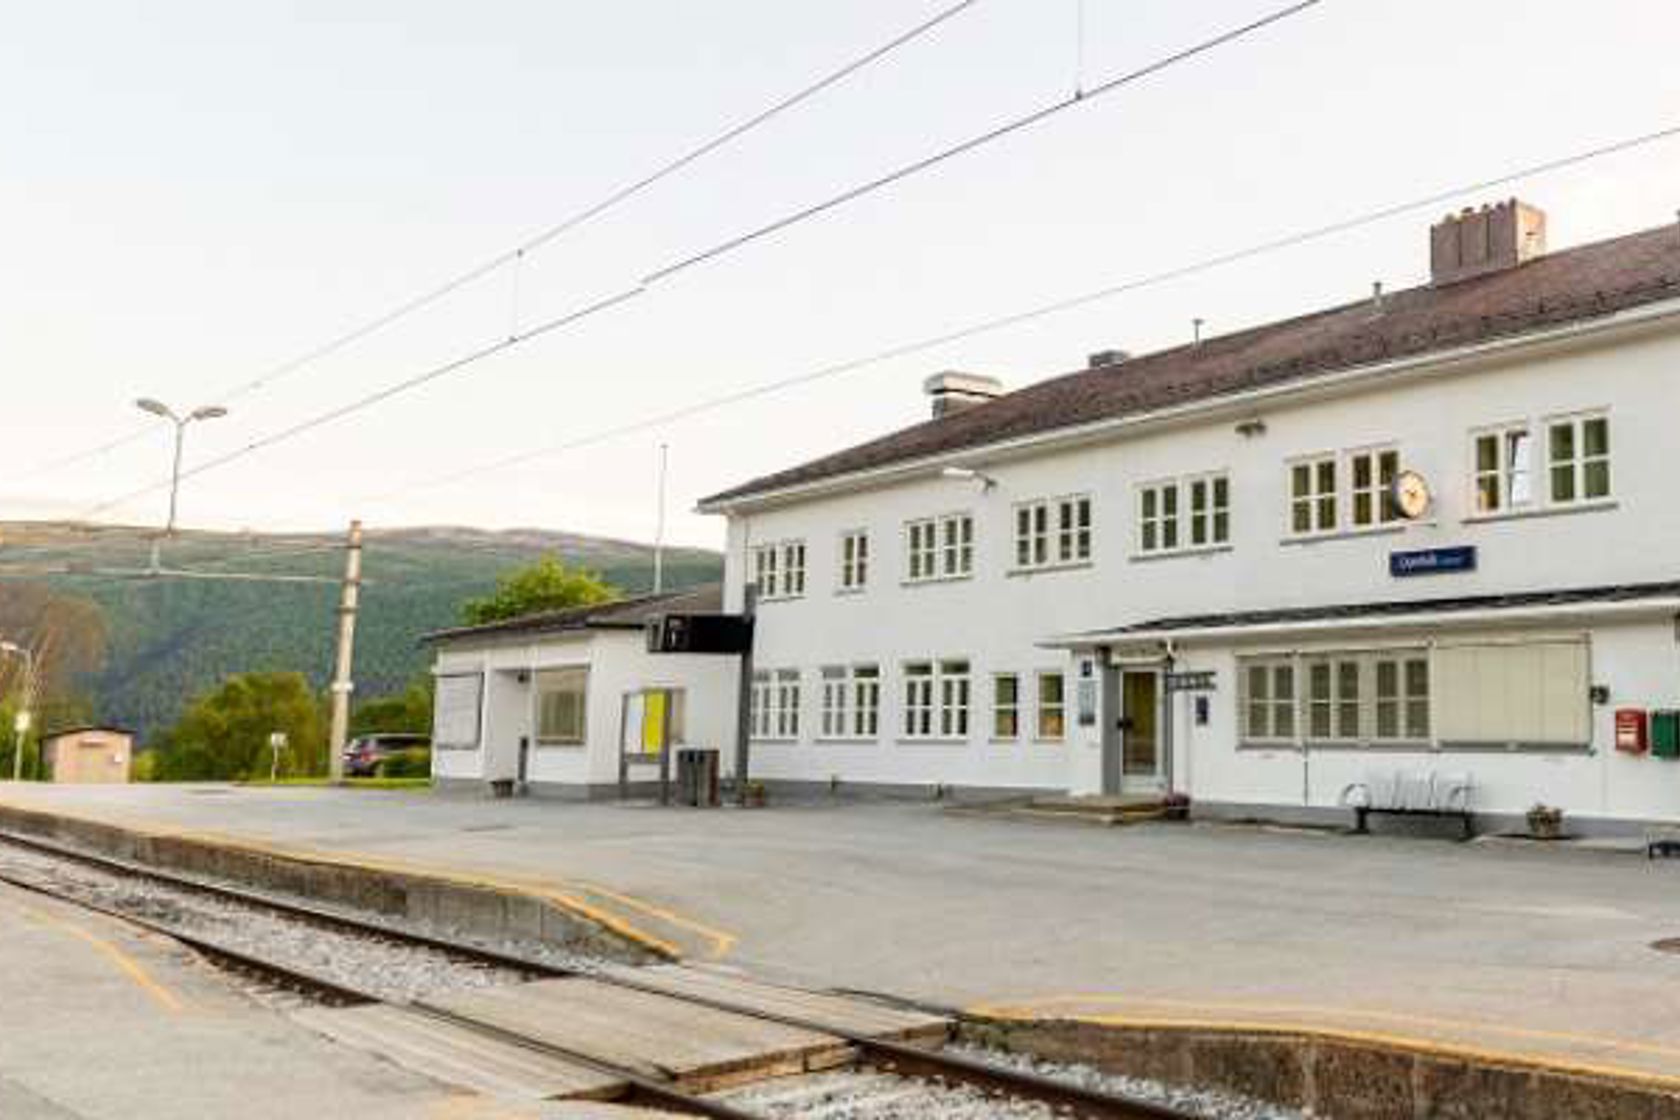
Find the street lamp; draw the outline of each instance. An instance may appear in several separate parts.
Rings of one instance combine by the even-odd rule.
[[[13,641],[0,640],[0,653],[20,657],[24,663],[24,677],[25,687],[19,691],[24,699],[24,705],[16,714],[14,721],[14,755],[13,782],[21,781],[24,737],[30,726],[29,698],[31,690],[29,686],[34,677],[35,658],[32,650]]]
[[[175,431],[168,517],[163,537],[172,537],[175,529],[184,437],[184,431],[189,424],[227,416],[227,409],[221,406],[212,405],[195,408],[185,416],[180,416],[168,406],[155,398],[140,398],[134,403],[143,411],[170,421],[175,427]],[[161,541],[154,541],[151,566],[154,571],[159,567],[159,550]]]

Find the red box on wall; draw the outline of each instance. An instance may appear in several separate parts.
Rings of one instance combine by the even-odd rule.
[[[1649,720],[1647,710],[1624,708],[1615,711],[1615,746],[1617,750],[1629,753],[1642,754],[1649,750]]]

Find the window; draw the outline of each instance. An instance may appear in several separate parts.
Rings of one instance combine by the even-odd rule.
[[[862,589],[867,584],[869,559],[869,538],[865,531],[857,530],[843,533],[841,537],[840,562],[840,588],[849,591]]]
[[[880,683],[878,666],[870,665],[848,667],[832,666],[821,669],[821,736],[827,739],[858,738],[874,738],[878,733]]]
[[[1020,685],[1018,675],[1013,673],[1000,673],[993,676],[993,705],[992,738],[1002,740],[1012,740],[1018,738],[1020,729]]]
[[[1090,560],[1092,540],[1092,505],[1089,496],[1072,496],[1063,498],[1025,503],[1016,507],[1016,532],[1015,565],[1019,570],[1081,563]]]
[[[800,731],[801,684],[799,671],[795,669],[754,671],[751,692],[752,709],[749,724],[753,737],[765,739],[797,739]]]
[[[1222,473],[1164,481],[1140,487],[1138,494],[1138,548],[1141,553],[1150,554],[1219,546],[1229,543],[1229,511],[1230,491],[1228,477]]]
[[[1531,435],[1526,425],[1497,429],[1474,434],[1474,461],[1475,512],[1485,514],[1524,507],[1533,501]]]
[[[534,676],[537,708],[536,739],[539,744],[578,745],[586,742],[586,728],[588,669],[581,667],[538,671]]]
[[[1602,415],[1564,419],[1551,422],[1548,427],[1548,455],[1551,501],[1563,504],[1607,498],[1610,494],[1610,449],[1608,419]]]
[[[1065,678],[1060,672],[1039,672],[1037,676],[1037,738],[1044,740],[1058,740],[1063,738],[1065,733]]]
[[[1226,544],[1229,540],[1229,480],[1226,475],[1220,474],[1190,480],[1188,484],[1189,496],[1189,543],[1192,548]]]
[[[1374,727],[1371,738],[1380,741],[1408,740],[1417,741],[1428,740],[1430,736],[1429,697],[1429,662],[1425,655],[1377,656],[1373,658]]]
[[[775,735],[780,738],[796,739],[801,731],[799,725],[801,701],[800,673],[796,670],[786,669],[776,671],[776,714]]]
[[[1142,487],[1139,493],[1139,547],[1145,553],[1176,550],[1179,546],[1178,490],[1176,482]]]
[[[779,599],[799,597],[805,593],[806,571],[806,548],[803,540],[761,545],[754,550],[754,573],[761,599]]]
[[[970,666],[967,660],[947,660],[939,663],[939,691],[940,699],[939,726],[941,738],[965,738],[968,734],[971,691]]]
[[[1592,743],[1589,645],[1583,637],[1544,641],[1491,642],[1441,646],[1435,651],[1437,737],[1443,745],[1495,745],[1503,747],[1582,747]]]
[[[906,578],[911,581],[965,577],[972,574],[974,545],[974,528],[972,515],[964,513],[947,515],[910,522],[906,526]]]
[[[1338,527],[1337,498],[1337,465],[1334,455],[1293,463],[1290,468],[1291,532],[1298,535],[1332,532]]]
[[[1295,666],[1292,660],[1254,661],[1246,664],[1241,679],[1244,692],[1240,702],[1244,713],[1244,739],[1254,741],[1276,740],[1293,741],[1296,736],[1296,721]]]
[[[1330,652],[1295,658],[1279,657],[1244,659],[1239,667],[1242,740],[1255,743],[1304,741],[1341,744],[1398,743],[1429,744],[1432,736],[1430,654],[1421,648],[1359,652]]]
[[[754,571],[760,597],[764,599],[773,599],[779,597],[781,586],[779,567],[779,545],[765,545],[754,549]]]
[[[1399,452],[1393,448],[1354,452],[1350,457],[1352,523],[1356,528],[1390,524],[1401,520],[1401,515],[1393,494],[1394,483],[1399,472]]]
[[[905,691],[904,696],[904,735],[908,738],[922,738],[931,737],[933,732],[933,720],[934,672],[932,662],[911,662],[904,666]]]

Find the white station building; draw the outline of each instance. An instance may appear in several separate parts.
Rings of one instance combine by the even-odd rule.
[[[1680,767],[1670,709],[1680,708],[1680,498],[1668,491],[1680,408],[1680,225],[1548,254],[1543,213],[1515,201],[1451,216],[1429,230],[1430,283],[1146,356],[1093,354],[1088,368],[1004,395],[991,379],[951,373],[930,378],[931,420],[717,494],[700,507],[728,518],[725,607],[741,610],[749,580],[758,586],[751,772],[769,783],[955,793],[974,790],[1188,795],[1197,814],[1342,818],[1349,785],[1450,774],[1479,816],[1519,816],[1538,802],[1563,809],[1576,827],[1621,827],[1680,816]]]

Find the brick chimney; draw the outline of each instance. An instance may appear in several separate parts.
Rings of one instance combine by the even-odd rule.
[[[1545,253],[1546,218],[1543,211],[1513,198],[1497,204],[1465,209],[1456,215],[1449,215],[1430,229],[1432,285],[1442,286],[1514,267]]]
[[[986,403],[1003,395],[1003,384],[996,378],[957,371],[943,371],[927,378],[924,382],[924,391],[932,400],[932,417],[941,418]]]

